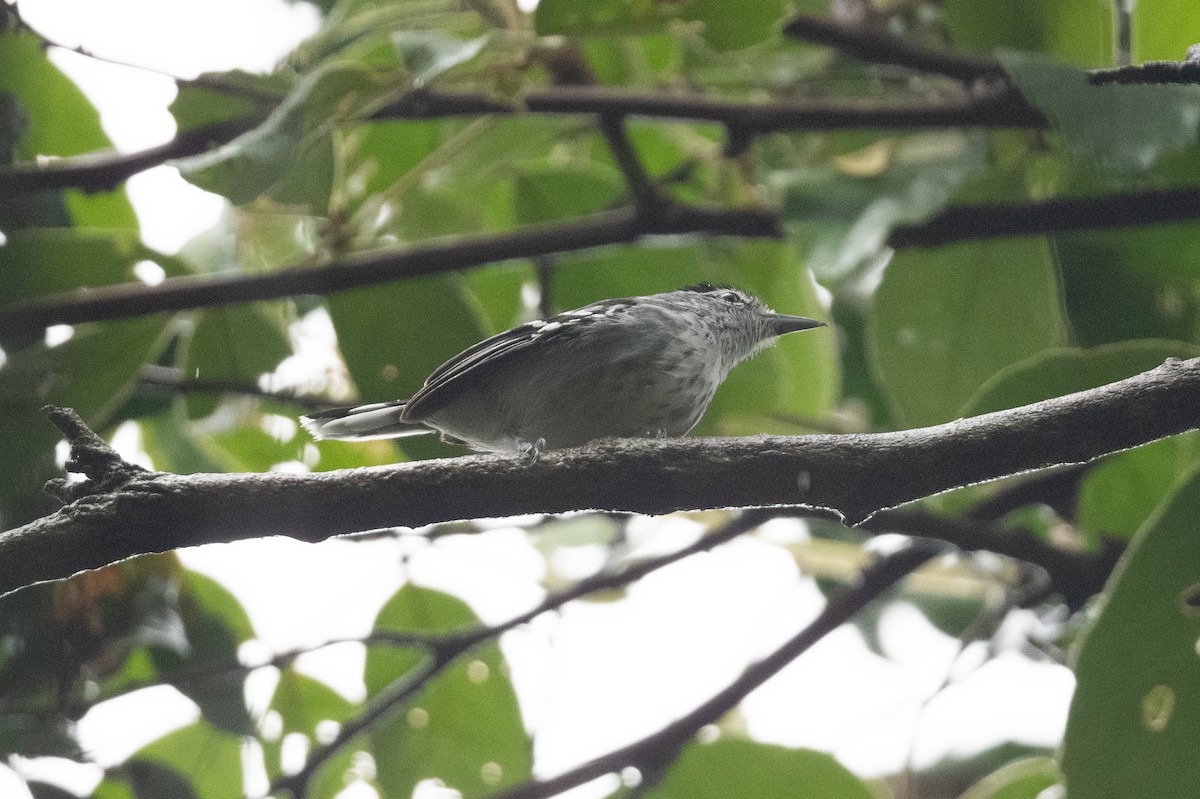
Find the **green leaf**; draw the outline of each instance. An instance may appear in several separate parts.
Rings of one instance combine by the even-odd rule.
[[[659,2],[655,0],[541,0],[534,11],[534,26],[538,35],[573,35],[618,34],[625,35],[641,33],[665,32],[667,22],[679,15],[679,4]]]
[[[1007,366],[1064,343],[1066,332],[1059,305],[1058,288],[1046,241],[1040,238],[1015,238],[923,250],[901,251],[893,258],[876,293],[874,314],[868,326],[868,351],[874,373],[890,399],[896,417],[903,425],[918,426],[953,420],[989,378]]]
[[[737,4],[736,13],[732,13],[729,4],[723,0],[693,0],[683,4],[683,18],[703,23],[702,34],[705,41],[716,50],[725,51],[743,48],[762,42],[772,35],[791,4],[778,0],[744,0]]]
[[[1157,0],[1152,3],[1135,3],[1131,9],[1131,47],[1133,64],[1153,60],[1184,60],[1188,48],[1197,41],[1196,31],[1200,30],[1200,6],[1190,0]]]
[[[39,155],[73,156],[111,148],[112,143],[102,130],[98,112],[73,82],[49,61],[45,48],[36,36],[23,32],[0,33],[0,96],[10,95],[16,100],[25,123],[14,154],[17,160],[31,162]],[[10,204],[7,197],[0,199],[0,225],[8,234],[18,219],[24,223],[19,226],[61,224],[57,217],[55,195],[64,198],[72,219],[78,227],[137,229],[137,219],[121,187],[115,191],[88,195],[75,190],[59,193],[23,194]],[[40,206],[41,212],[31,218],[26,207],[30,203]],[[9,154],[0,152],[0,160]]]
[[[1093,543],[1103,536],[1132,537],[1156,505],[1168,495],[1181,476],[1192,469],[1200,457],[1200,435],[1194,431],[1108,456],[1091,469],[1080,484],[1076,523]]]
[[[946,0],[944,7],[945,18],[954,46],[987,54],[1001,48],[1040,52],[1085,67],[1107,66],[1111,64],[1114,34],[1113,5],[1103,0],[1056,0],[1052,3],[1041,0],[997,0],[983,4],[972,0]]]
[[[1200,634],[1200,538],[1196,534],[1196,517],[1200,504],[1200,473],[1193,473],[1142,527],[1109,582],[1101,610],[1082,641],[1075,666],[1077,685],[1069,713],[1061,760],[1069,797],[1153,796],[1157,799],[1192,799],[1200,782],[1200,759],[1195,757],[1195,742],[1200,739],[1200,663],[1195,646]]]
[[[355,712],[355,705],[324,683],[289,668],[282,670],[270,707],[279,713],[283,724],[282,734],[299,733],[316,740],[318,726],[327,721],[340,723],[348,719]]]
[[[254,384],[262,374],[270,373],[292,352],[283,319],[271,309],[256,305],[237,305],[207,309],[197,313],[194,329],[186,347],[180,369],[190,379],[243,382]],[[220,395],[191,393],[185,399],[188,417],[193,419],[209,415],[216,410]]]
[[[227,799],[243,795],[243,773],[240,737],[217,729],[203,721],[198,721],[174,731],[140,749],[123,768],[128,769],[137,799],[189,799]]]
[[[803,797],[807,799],[872,799],[875,795],[868,786],[828,754],[804,749],[790,749],[747,741],[730,739],[708,744],[689,744],[659,784],[646,793],[646,799],[725,799],[731,797]]]
[[[474,58],[487,42],[486,36],[467,41],[452,37],[441,31],[427,30],[400,30],[392,33],[392,41],[401,55],[414,86],[420,87],[449,70]]]
[[[184,177],[199,187],[227,197],[235,204],[246,204],[280,182],[299,158],[313,148],[322,147],[329,134],[327,127],[334,117],[353,117],[356,110],[383,90],[375,82],[370,71],[356,64],[341,63],[328,65],[306,76],[262,124],[253,130],[209,152],[172,161]]]
[[[438,778],[468,799],[489,795],[504,787],[530,778],[532,764],[532,745],[525,731],[503,657],[493,642],[471,651],[447,668],[410,702],[376,727],[371,735],[379,785],[386,796],[410,796],[418,781]],[[409,585],[399,590],[380,612],[375,626],[377,630],[443,632],[479,624],[475,615],[462,601],[441,592]],[[392,681],[404,676],[413,665],[415,654],[372,646],[368,653],[365,674],[369,695],[376,695]]]
[[[537,165],[524,169],[516,176],[514,202],[517,222],[522,225],[566,219],[600,211],[611,206],[621,198],[626,190],[617,172],[595,165],[562,168]]]
[[[47,714],[47,718],[42,719],[32,714],[22,713],[0,714],[0,754],[9,755],[13,754],[28,757],[49,756],[71,758],[82,756],[79,745],[70,734],[67,719]]]
[[[328,306],[338,337],[339,346],[363,401],[370,402],[407,398],[413,394],[436,367],[455,354],[485,337],[485,332],[466,294],[462,278],[454,274],[417,279],[340,293],[329,298]],[[406,453],[428,457],[437,454],[461,454],[461,450],[442,445],[431,436],[402,439]]]
[[[292,86],[290,81],[281,74],[259,75],[236,70],[226,72],[202,74],[196,81],[179,81],[177,96],[169,107],[179,131],[184,132],[206,125],[233,119],[260,115],[285,98]]]
[[[1041,111],[1062,135],[1069,150],[1104,174],[1126,175],[1149,170],[1161,155],[1182,151],[1196,141],[1200,117],[1200,86],[1168,85],[1089,85],[1085,72],[1030,53],[1006,52],[999,55],[1001,63],[1023,96]]]
[[[978,393],[964,406],[963,414],[969,416],[1012,408],[1100,386],[1128,378],[1161,365],[1168,358],[1187,359],[1200,356],[1200,346],[1176,341],[1140,340],[1119,343],[1085,350],[1076,348],[1048,350],[999,371],[981,387]]]
[[[987,168],[987,138],[979,132],[942,131],[874,142],[860,152],[840,157],[833,167],[795,169],[773,178],[785,188],[782,211],[788,233],[806,254],[806,263],[822,280],[836,280],[880,253],[893,226],[924,221],[942,209],[963,182]]]
[[[1033,757],[1008,763],[985,777],[962,794],[960,799],[1036,799],[1042,791],[1061,782],[1061,775],[1057,763],[1054,759],[1046,757]]]

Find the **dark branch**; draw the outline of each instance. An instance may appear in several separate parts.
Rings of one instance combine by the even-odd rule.
[[[154,286],[134,283],[97,287],[38,299],[34,302],[0,308],[0,331],[26,333],[49,325],[122,318],[215,305],[227,305],[306,294],[323,295],[404,278],[461,270],[499,261],[568,252],[612,244],[631,243],[645,235],[703,233],[721,235],[780,237],[778,219],[773,212],[754,209],[717,209],[668,204],[649,220],[628,207],[558,224],[537,225],[506,233],[430,241],[399,251],[374,251],[356,254],[320,267],[291,267],[268,273],[234,273],[170,278]]]
[[[85,475],[87,479],[75,482],[64,478],[56,478],[48,482],[46,490],[64,502],[72,502],[81,498],[116,491],[134,479],[149,477],[152,473],[141,467],[127,462],[100,437],[89,428],[74,410],[48,406],[44,410],[51,421],[71,443],[71,455],[66,464],[68,471]]]
[[[1110,69],[1101,69],[1090,71],[1088,80],[1092,85],[1117,84],[1200,84],[1200,44],[1195,44],[1189,47],[1184,61],[1152,61],[1139,65],[1131,65]]]
[[[144,365],[138,379],[139,389],[151,391],[161,389],[177,394],[226,394],[239,395],[292,404],[306,410],[320,410],[336,404],[354,404],[358,401],[349,397],[336,401],[325,397],[287,392],[265,390],[254,383],[242,380],[188,379],[184,377],[181,370],[152,364]]]
[[[545,799],[628,766],[652,773],[660,771],[676,758],[680,750],[705,726],[716,722],[737,706],[746,696],[905,577],[932,558],[947,551],[946,546],[935,542],[915,540],[902,550],[880,558],[863,572],[857,584],[830,601],[818,617],[796,635],[761,661],[751,665],[737,680],[691,712],[649,736],[576,767],[565,773],[546,780],[532,780],[496,794],[488,799]]]
[[[70,188],[77,188],[87,192],[111,191],[132,175],[174,159],[204,152],[213,145],[227,142],[250,130],[262,120],[255,117],[243,117],[200,127],[181,134],[169,142],[134,153],[122,154],[100,152],[51,162],[44,166],[22,164],[0,168],[0,194]]]
[[[800,504],[834,510],[856,524],[877,511],[959,486],[1049,466],[1076,463],[1200,427],[1200,359],[1170,360],[1156,369],[1116,383],[1019,408],[922,429],[874,434],[658,440],[634,439],[601,441],[584,448],[547,452],[535,466],[503,456],[470,456],[380,468],[308,474],[154,474],[132,481],[111,494],[86,497],[42,519],[0,535],[0,594],[137,555],[199,544],[275,535],[315,542],[336,535],[396,526],[417,527],[443,521],[591,509],[658,514],[685,509]]]
[[[924,47],[885,32],[800,13],[791,19],[782,29],[785,35],[812,43],[830,46],[847,55],[866,62],[902,66],[921,71],[941,74],[961,81],[970,82],[981,78],[1006,80],[1005,72],[997,62],[952,51]]]
[[[897,226],[888,237],[888,245],[895,248],[933,247],[953,242],[1004,236],[1031,235],[1083,230],[1093,230],[1195,220],[1200,217],[1200,188],[1189,187],[1113,194],[1095,197],[1061,198],[1038,201],[948,207],[924,223]]]
[[[665,202],[655,182],[651,180],[637,154],[636,149],[628,135],[623,116],[607,114],[600,117],[599,126],[614,160],[624,176],[634,205],[640,213],[653,217]]]

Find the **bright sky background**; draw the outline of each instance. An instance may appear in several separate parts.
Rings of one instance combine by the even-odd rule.
[[[617,603],[577,603],[504,638],[527,721],[538,730],[537,771],[546,776],[641,736],[690,709],[737,676],[748,661],[769,651],[819,612],[821,595],[786,550],[750,537],[650,576]],[[968,754],[1010,736],[1031,744],[1054,745],[1061,735],[1074,679],[1068,669],[1005,655],[979,668],[978,650],[958,658],[958,643],[936,631],[915,609],[894,609],[884,642],[890,660],[869,652],[857,630],[846,628],[830,636],[746,701],[741,713],[749,733],[763,741],[828,750],[865,776],[894,772],[910,757],[925,765],[950,752]],[[406,578],[452,591],[468,600],[486,622],[499,622],[539,601],[545,560],[518,530],[503,527],[485,534],[429,543],[415,538],[361,542],[334,540],[314,546],[275,538],[184,551],[185,563],[222,581],[244,602],[265,646],[278,651],[367,632],[379,606]],[[206,0],[202,3],[155,0],[23,0],[21,11],[30,24],[58,42],[183,77],[236,67],[264,72],[319,22],[311,6],[268,0]],[[52,57],[100,109],[105,130],[122,152],[169,141],[175,126],[166,110],[175,90],[165,76],[56,51]],[[79,732],[100,763],[117,763],[137,747],[196,715],[195,707],[172,689],[162,687],[97,707],[80,722]],[[189,186],[168,166],[133,177],[127,187],[149,245],[170,252],[217,221],[225,201]],[[361,647],[348,645],[302,658],[299,666],[352,697],[360,697]],[[697,534],[694,522],[678,519],[640,524],[636,535],[651,552],[685,545]],[[85,790],[99,775],[50,763],[51,776]],[[597,565],[598,549],[581,548],[559,566],[584,573]],[[25,794],[0,767],[0,795],[21,797]],[[118,444],[132,456],[138,448],[136,430],[125,430]],[[774,536],[803,538],[800,526],[775,526]],[[949,690],[937,691],[952,671],[956,680]],[[372,792],[353,789],[346,796],[367,797]]]

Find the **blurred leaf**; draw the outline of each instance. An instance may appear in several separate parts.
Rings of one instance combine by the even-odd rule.
[[[1042,55],[1018,52],[1005,52],[1000,55],[1001,63],[1023,96],[1046,116],[1074,154],[1092,164],[1101,173],[1129,174],[1149,170],[1160,155],[1181,151],[1195,142],[1200,121],[1200,86],[1170,85],[1089,85],[1085,71],[1061,65]]]
[[[402,57],[413,85],[419,87],[452,68],[468,61],[476,56],[487,41],[484,37],[463,41],[436,30],[399,30],[392,33],[392,40]]]
[[[11,95],[19,105],[24,122],[15,153],[17,160],[31,163],[40,155],[73,156],[111,148],[112,144],[102,129],[97,111],[73,82],[51,63],[39,39],[27,32],[0,33],[0,95]],[[11,204],[6,197],[0,198],[0,227],[9,233],[17,219],[24,223],[18,226],[55,224],[56,195],[63,197],[75,225],[82,227],[137,229],[137,220],[122,188],[115,191],[88,195],[78,191],[21,194]],[[30,203],[43,211],[31,219],[27,212]]]
[[[1062,777],[1056,761],[1048,757],[1034,757],[1009,763],[985,777],[962,794],[961,799],[1036,799],[1042,791],[1060,782]]]
[[[260,115],[285,98],[293,83],[282,74],[260,75],[237,70],[203,74],[195,81],[179,81],[177,96],[169,107],[179,132],[184,132],[206,125],[233,119]]]
[[[133,787],[125,782],[113,779],[111,773],[93,789],[89,799],[139,799],[133,791]],[[179,795],[186,799],[187,795],[186,791]]]
[[[970,416],[1012,408],[1100,386],[1128,378],[1161,365],[1168,358],[1186,359],[1200,356],[1200,346],[1177,341],[1139,340],[1109,345],[1086,350],[1077,348],[1047,350],[1002,369],[989,379],[963,408],[963,415]]]
[[[37,780],[28,780],[25,784],[34,799],[78,799],[78,795],[57,785]]]
[[[960,48],[986,53],[1003,48],[1039,52],[1085,67],[1111,66],[1114,33],[1113,5],[1103,0],[1058,0],[1048,3],[1041,0],[997,0],[987,3],[980,3],[969,0],[945,0],[944,11],[953,44]]]
[[[69,758],[78,758],[82,756],[80,747],[71,734],[68,722],[65,718],[48,713],[45,719],[29,713],[0,713],[0,754],[7,755],[16,754],[25,757],[47,756]]]
[[[728,739],[708,744],[692,743],[685,747],[677,761],[668,769],[663,780],[644,794],[647,799],[726,799],[733,796],[756,797],[803,797],[807,799],[874,799],[875,795],[868,786],[828,754],[804,749],[791,749],[743,740]]]
[[[1014,238],[923,250],[900,251],[892,260],[876,293],[874,313],[868,328],[868,346],[873,370],[890,399],[897,419],[907,427],[934,424],[958,418],[966,404],[992,375],[1012,364],[1064,343],[1066,332],[1059,308],[1058,285],[1044,238]]]
[[[151,360],[161,345],[167,319],[160,315],[120,322],[76,326],[73,338],[52,348],[39,343],[11,353],[0,370],[0,439],[5,442],[6,457],[0,460],[0,528],[19,523],[51,511],[56,505],[41,492],[46,479],[59,473],[54,460],[54,448],[61,435],[40,410],[46,403],[74,408],[93,429],[102,429],[111,413],[121,404],[141,365]]]
[[[835,166],[792,170],[772,178],[784,188],[782,213],[789,236],[806,252],[806,264],[823,280],[836,280],[880,253],[893,226],[924,221],[942,209],[958,188],[969,178],[987,169],[987,138],[979,132],[944,131],[876,141],[856,153],[840,156]]]
[[[1200,270],[1200,250],[1191,245],[1200,233],[1200,224],[1188,223],[1108,231],[1094,231],[1054,236],[1052,241],[1062,277],[1064,297],[1073,330],[1082,345],[1091,346],[1135,338],[1175,339],[1200,342],[1200,299],[1193,287]]]
[[[719,51],[735,50],[757,44],[772,35],[786,12],[791,11],[791,4],[778,0],[744,0],[737,4],[736,13],[732,13],[728,3],[723,0],[692,0],[682,4],[683,18],[702,23],[702,36],[709,45]]]
[[[1102,536],[1132,537],[1156,506],[1167,496],[1183,474],[1190,471],[1200,457],[1200,435],[1194,431],[1105,457],[1089,471],[1080,484],[1076,525],[1094,542]]]
[[[1190,0],[1157,0],[1152,3],[1136,3],[1130,8],[1132,43],[1132,62],[1137,63],[1154,60],[1184,60],[1188,47],[1197,42],[1197,33],[1200,29],[1200,6]]]
[[[1200,739],[1200,665],[1195,646],[1200,633],[1200,538],[1196,537],[1195,522],[1200,503],[1200,475],[1193,473],[1141,528],[1110,580],[1101,610],[1081,643],[1075,666],[1078,683],[1070,709],[1061,760],[1069,797],[1153,796],[1157,799],[1191,798],[1200,780],[1200,759],[1194,757],[1195,741]]]
[[[619,200],[625,192],[625,187],[618,173],[593,164],[589,168],[573,167],[569,168],[543,167],[539,165],[522,170],[516,177],[514,203],[518,223],[524,225],[572,218],[606,209]]]
[[[149,744],[134,754],[125,767],[129,770],[138,799],[174,799],[193,796],[197,799],[226,799],[243,795],[243,773],[240,737],[217,729],[201,720],[180,728]]]
[[[235,305],[205,309],[196,313],[196,321],[180,367],[188,379],[243,381],[254,385],[260,375],[272,372],[292,351],[284,322],[274,310],[257,305]],[[189,418],[204,417],[215,411],[220,400],[219,394],[190,393],[184,398]]]
[[[485,337],[485,332],[465,294],[462,278],[456,275],[444,275],[405,281],[339,293],[329,298],[328,305],[343,356],[364,403],[411,397],[435,368],[455,354]],[[436,454],[461,453],[437,442],[432,436],[402,439],[404,451],[416,456],[430,457]]]
[[[128,772],[133,791],[137,799],[161,799],[168,797],[175,799],[196,799],[204,795],[195,790],[192,782],[176,770],[152,761],[134,761],[125,768]]]
[[[506,664],[494,642],[467,653],[444,671],[421,692],[371,732],[379,785],[386,796],[409,796],[420,780],[438,778],[468,799],[492,794],[501,788],[530,778],[532,763],[532,745],[524,729],[513,688],[506,675]],[[437,591],[408,585],[400,589],[378,614],[376,630],[442,632],[479,624],[473,612],[460,600]],[[414,663],[414,654],[373,646],[368,652],[365,676],[369,695],[378,695],[390,682],[403,676]]]
[[[561,35],[631,34],[664,31],[667,21],[678,16],[682,4],[662,2],[655,0],[540,0],[534,13],[534,28],[540,36]]]
[[[288,668],[282,670],[270,707],[279,713],[283,724],[282,734],[299,733],[308,736],[312,742],[317,740],[317,729],[323,722],[332,721],[340,724],[350,718],[356,706],[324,683]]]
[[[314,147],[321,147],[329,132],[323,129],[333,118],[350,116],[370,98],[381,91],[369,71],[356,64],[342,63],[329,65],[307,75],[263,123],[253,130],[209,152],[172,161],[184,177],[199,187],[227,197],[236,205],[249,202],[280,182],[298,157]]]

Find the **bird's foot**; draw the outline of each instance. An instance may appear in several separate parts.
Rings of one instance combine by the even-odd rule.
[[[534,465],[538,461],[541,451],[546,447],[546,442],[544,438],[539,438],[532,442],[518,440],[517,445],[517,450],[518,454],[526,458],[528,467]]]

